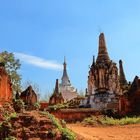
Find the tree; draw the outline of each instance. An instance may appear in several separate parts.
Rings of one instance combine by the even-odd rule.
[[[6,70],[8,74],[9,75],[11,80],[13,93],[16,93],[18,90],[20,93],[21,89],[21,84],[20,86],[21,82],[21,75],[18,74],[18,70],[19,70],[21,65],[19,59],[15,59],[14,54],[12,53],[10,53],[6,51],[2,52],[0,54],[0,62],[4,63],[5,65]]]

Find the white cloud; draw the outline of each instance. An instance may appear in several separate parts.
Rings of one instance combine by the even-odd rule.
[[[13,54],[15,54],[15,58],[16,57],[22,61],[29,64],[42,68],[49,69],[58,70],[62,70],[62,65],[56,62],[57,61],[52,61],[46,60],[42,58],[30,55],[29,55],[22,53],[17,53],[17,52]]]

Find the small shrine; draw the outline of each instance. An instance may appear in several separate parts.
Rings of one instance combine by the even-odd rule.
[[[50,96],[49,105],[54,105],[64,103],[64,100],[60,91],[59,90],[59,82],[57,78],[56,80],[55,89],[51,97]]]

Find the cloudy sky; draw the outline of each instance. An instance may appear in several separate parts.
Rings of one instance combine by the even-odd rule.
[[[66,56],[68,67],[68,73],[72,84],[79,90],[84,90],[87,85],[87,78],[89,66],[92,62],[92,56],[97,57],[98,43],[98,37],[100,32],[104,32],[105,34],[108,51],[111,59],[118,63],[119,59],[124,60],[124,67],[127,79],[131,82],[136,74],[140,76],[140,0],[11,0],[0,0],[0,51],[6,50],[15,54],[15,56],[21,60],[22,66],[20,72],[22,76],[22,82],[28,81],[32,81],[40,86],[41,93],[44,94],[53,90],[56,77],[61,80],[62,72],[62,67],[64,56]]]

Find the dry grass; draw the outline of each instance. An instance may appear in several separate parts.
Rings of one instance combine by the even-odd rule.
[[[99,125],[121,125],[136,124],[140,124],[140,117],[127,117],[119,119],[116,119],[105,116],[101,116],[97,117],[94,116],[84,119],[82,123],[88,125],[94,125],[92,126],[96,125],[94,126]]]

